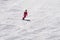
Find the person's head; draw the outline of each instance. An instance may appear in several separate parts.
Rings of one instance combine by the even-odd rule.
[[[27,9],[24,11],[27,12]]]

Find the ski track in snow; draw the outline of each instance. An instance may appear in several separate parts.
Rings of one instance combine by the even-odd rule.
[[[60,0],[25,0],[27,1],[23,0],[0,0],[0,40],[60,40]],[[30,20],[31,21],[26,21],[22,20],[23,13],[25,9],[28,9],[29,14],[27,18],[25,18]]]

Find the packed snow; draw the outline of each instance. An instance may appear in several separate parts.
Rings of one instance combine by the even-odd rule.
[[[60,0],[0,0],[0,40],[60,40]],[[22,20],[23,14],[25,9],[29,10],[28,11],[28,16],[26,18],[27,20],[31,20],[29,21]]]

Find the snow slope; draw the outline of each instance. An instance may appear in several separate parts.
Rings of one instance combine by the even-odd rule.
[[[0,0],[0,40],[60,40],[60,0]],[[25,19],[29,19],[32,21],[25,21],[21,20],[23,16],[23,13],[25,9],[28,9],[29,14],[27,18]]]

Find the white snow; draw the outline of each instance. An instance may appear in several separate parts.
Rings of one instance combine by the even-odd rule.
[[[0,0],[0,40],[60,40],[60,0]],[[26,8],[28,10],[28,14],[29,14],[26,19],[29,19],[31,21],[26,21],[22,20],[23,14],[23,13]]]

